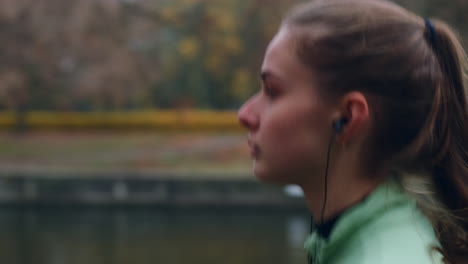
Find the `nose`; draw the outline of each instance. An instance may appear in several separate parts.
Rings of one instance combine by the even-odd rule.
[[[257,112],[256,107],[257,95],[255,95],[243,104],[241,108],[239,109],[238,114],[238,119],[241,125],[246,128],[252,131],[258,129],[259,125],[259,116]]]

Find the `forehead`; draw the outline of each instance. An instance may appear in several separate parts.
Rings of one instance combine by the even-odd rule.
[[[311,70],[299,61],[296,51],[296,39],[294,36],[294,32],[286,27],[282,27],[271,41],[267,48],[262,66],[262,72],[267,72],[275,76],[284,80],[306,80],[310,81],[311,77]]]

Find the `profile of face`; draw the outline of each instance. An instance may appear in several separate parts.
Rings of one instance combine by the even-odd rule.
[[[331,124],[336,111],[320,97],[317,85],[311,70],[300,62],[295,52],[294,41],[294,33],[292,29],[283,26],[270,43],[267,49],[261,69],[262,89],[242,105],[238,113],[240,123],[248,129],[248,140],[254,162],[254,173],[260,180],[279,183],[310,184],[322,174],[324,170],[326,152],[332,131]]]

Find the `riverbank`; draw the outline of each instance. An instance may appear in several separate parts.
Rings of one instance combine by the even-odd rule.
[[[75,132],[31,132],[23,134],[14,134],[6,132],[0,132],[0,171],[24,172],[33,175],[37,171],[65,172],[84,171],[92,175],[94,171],[129,171],[133,172],[146,171],[180,171],[195,172],[199,171],[240,172],[239,175],[249,173],[251,165],[245,133],[185,133],[137,132],[109,132],[95,131]],[[224,173],[218,173],[221,178]]]
[[[251,173],[251,164],[245,135],[237,133],[165,133],[143,132],[124,133],[96,132],[34,132],[21,135],[0,132],[0,204],[20,206],[68,206],[135,207],[144,206],[155,207],[198,208],[202,207],[215,208],[225,207],[298,209],[304,207],[302,199],[289,196],[283,191],[283,187],[259,183]]]
[[[178,173],[168,171],[157,173],[133,173],[125,172],[101,173],[85,176],[81,173],[69,173],[65,175],[42,174],[38,173],[36,175],[18,174],[0,175],[0,205],[21,206],[52,206],[57,207],[80,206],[123,207],[195,208],[267,208],[287,210],[304,210],[304,204],[301,198],[288,195],[281,186],[262,184],[252,178],[233,173],[218,177],[214,175],[199,175]]]

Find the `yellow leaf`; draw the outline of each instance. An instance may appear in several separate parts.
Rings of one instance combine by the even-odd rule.
[[[160,10],[160,15],[162,19],[168,22],[176,22],[178,19],[177,11],[170,7],[165,7]]]
[[[205,62],[205,66],[208,70],[210,72],[215,74],[220,73],[221,73],[224,67],[224,64],[223,57],[222,55],[213,53],[206,57]]]
[[[251,91],[251,77],[249,73],[244,69],[240,69],[235,72],[233,80],[231,89],[232,93],[236,98],[241,99],[246,99],[249,95]]]
[[[199,48],[199,44],[196,38],[192,37],[184,39],[179,43],[178,48],[178,50],[180,54],[184,57],[188,59],[192,59],[193,58],[198,54]]]
[[[242,52],[242,44],[240,40],[237,36],[232,36],[225,38],[224,43],[225,48],[229,54],[236,55]]]

